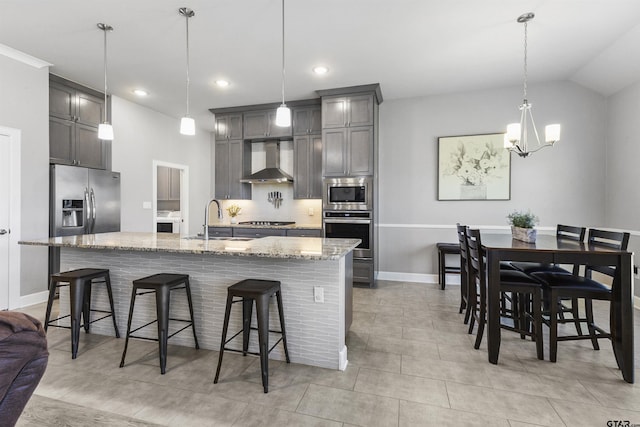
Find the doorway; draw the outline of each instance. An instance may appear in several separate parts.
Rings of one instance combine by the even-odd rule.
[[[189,190],[189,166],[156,160],[154,160],[152,177],[153,181],[153,230],[157,232],[159,230],[172,232],[187,235],[189,232]]]
[[[21,134],[20,130],[10,128],[0,127],[0,310],[18,308],[20,296],[20,248],[18,244],[20,237],[20,144]]]

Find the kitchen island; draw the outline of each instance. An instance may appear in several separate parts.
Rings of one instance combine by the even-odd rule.
[[[21,244],[60,247],[61,271],[82,268],[106,268],[110,270],[117,320],[120,329],[125,331],[133,280],[159,272],[189,274],[198,338],[201,348],[219,350],[228,286],[247,278],[279,280],[281,285],[289,353],[292,362],[334,369],[345,369],[347,362],[345,336],[351,323],[352,287],[352,250],[361,242],[356,239],[330,239],[299,237],[223,238],[206,241],[196,238],[182,238],[177,234],[120,232],[51,238],[20,242]],[[137,298],[132,328],[155,319],[155,299],[142,297]],[[178,293],[171,300],[171,318],[188,318],[187,299]],[[93,293],[92,306],[99,309],[108,307],[107,294],[98,287]],[[95,322],[90,332],[113,336],[111,321]],[[241,308],[234,306],[229,327],[229,332],[241,330]],[[193,338],[190,333],[180,333],[173,337],[168,343],[193,346]],[[69,313],[69,300],[65,294],[60,295],[60,315]],[[276,304],[271,304],[270,323],[278,326]],[[281,346],[277,346],[271,354],[272,358],[285,360]],[[315,288],[322,288],[323,302],[314,302]],[[146,333],[150,339],[156,335],[155,327],[149,327],[136,334]],[[257,334],[252,334],[250,351],[257,349]],[[229,344],[241,350],[241,339]]]

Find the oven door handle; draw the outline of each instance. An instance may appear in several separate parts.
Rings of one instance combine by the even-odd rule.
[[[370,224],[372,220],[368,219],[324,219],[324,223],[348,224]]]

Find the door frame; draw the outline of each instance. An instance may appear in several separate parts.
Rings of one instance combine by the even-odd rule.
[[[10,210],[9,215],[9,264],[8,309],[15,309],[20,307],[21,260],[21,248],[18,244],[21,238],[21,130],[2,126],[0,126],[0,134],[7,136],[9,139],[9,178],[10,182],[9,189]]]
[[[153,232],[156,232],[157,227],[157,170],[158,166],[162,166],[181,170],[180,171],[180,208],[182,220],[180,227],[180,235],[187,235],[189,231],[189,166],[158,160],[152,160],[152,198]]]

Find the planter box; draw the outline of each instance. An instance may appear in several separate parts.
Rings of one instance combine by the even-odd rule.
[[[537,230],[532,228],[522,228],[513,226],[511,227],[512,233],[512,239],[518,240],[530,243],[535,243],[537,234]]]

